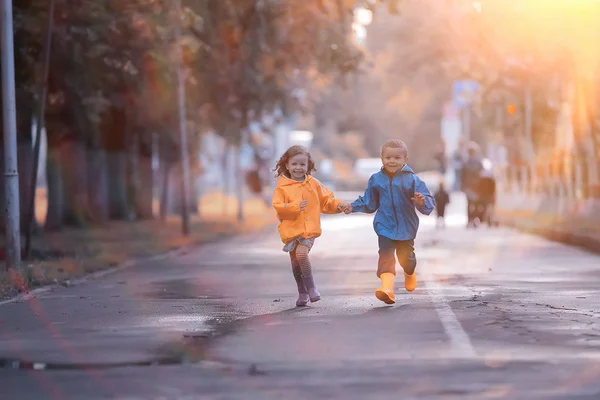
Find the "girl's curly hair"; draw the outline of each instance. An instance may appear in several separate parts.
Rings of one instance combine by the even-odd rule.
[[[277,162],[275,167],[271,170],[276,172],[275,176],[278,177],[283,175],[289,178],[290,175],[287,169],[287,164],[290,159],[300,154],[305,154],[308,158],[307,174],[310,175],[314,171],[316,171],[315,163],[314,162],[309,151],[305,147],[298,145],[294,145],[289,148],[281,157]]]

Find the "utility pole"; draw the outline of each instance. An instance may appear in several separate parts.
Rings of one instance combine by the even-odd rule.
[[[31,238],[33,231],[35,212],[35,203],[40,150],[41,144],[41,132],[42,128],[45,124],[45,109],[47,93],[47,83],[51,50],[53,24],[54,8],[55,0],[50,0],[49,7],[44,59],[42,80],[40,86],[40,93],[36,126],[36,132],[34,148],[34,156],[33,169],[31,179],[31,183],[28,202],[28,207],[26,211],[26,222],[25,226],[27,230],[25,240],[25,259],[30,258],[31,246]]]
[[[2,70],[3,127],[4,151],[5,202],[6,258],[7,269],[12,268],[19,270],[21,265],[20,222],[18,169],[17,158],[17,145],[15,85],[13,23],[12,0],[2,0],[2,13],[1,42],[2,54],[1,58]]]
[[[526,159],[527,166],[525,170],[526,181],[528,185],[527,190],[531,192],[536,184],[535,179],[535,163],[534,150],[532,126],[532,112],[533,108],[532,95],[532,91],[530,83],[528,81],[524,95],[525,111],[524,122],[525,136],[527,143],[527,161]]]
[[[532,111],[533,107],[532,100],[532,93],[531,86],[528,84],[525,89],[524,97],[525,109],[525,122],[524,126],[525,130],[525,135],[527,142],[527,146],[528,156],[530,159],[533,155],[534,149],[532,131]]]
[[[186,109],[184,81],[182,70],[183,58],[180,39],[181,37],[181,0],[174,0],[176,16],[177,20],[175,24],[175,34],[177,65],[178,104],[179,110],[180,149],[180,153],[182,169],[182,231],[185,236],[189,235],[190,231],[189,198],[189,185],[190,175],[188,157],[188,151],[186,125]]]
[[[241,222],[245,219],[244,210],[244,190],[245,186],[244,175],[242,169],[241,160],[242,152],[248,141],[248,136],[247,128],[243,128],[241,132],[240,142],[237,148],[236,156],[235,171],[237,179],[237,195],[238,205],[237,216],[237,220]]]

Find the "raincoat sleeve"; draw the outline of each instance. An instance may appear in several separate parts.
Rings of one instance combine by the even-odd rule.
[[[275,209],[280,220],[293,220],[297,218],[300,213],[300,201],[286,203],[284,191],[279,187],[275,189],[274,194],[272,200],[272,205]]]
[[[415,188],[414,192],[422,194],[424,196],[425,202],[422,207],[416,206],[416,208],[421,214],[426,215],[430,215],[434,208],[436,203],[434,198],[431,194],[425,183],[419,178],[415,176]]]
[[[322,213],[331,214],[335,214],[340,212],[337,208],[342,201],[340,199],[336,199],[333,192],[329,189],[325,187],[322,183],[317,181],[317,189],[319,197],[320,205]]]
[[[376,211],[379,207],[379,197],[377,192],[374,186],[374,176],[371,176],[369,180],[363,196],[359,196],[359,198],[352,203],[352,212],[357,212],[372,213]]]

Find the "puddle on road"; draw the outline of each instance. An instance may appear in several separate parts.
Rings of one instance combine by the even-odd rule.
[[[210,342],[220,336],[232,331],[237,319],[229,317],[215,317],[213,318],[203,318],[202,325],[181,333],[180,339],[164,343],[148,354],[147,359],[117,362],[91,362],[87,363],[65,362],[47,362],[43,360],[7,358],[0,358],[0,374],[3,369],[44,371],[49,370],[69,370],[73,371],[96,370],[102,370],[127,367],[144,367],[189,364],[197,364],[207,361],[207,350]],[[175,323],[179,322],[186,323],[191,322],[182,315],[169,322]]]
[[[148,299],[167,300],[209,299],[224,299],[224,296],[217,294],[217,288],[209,286],[204,282],[187,279],[178,279],[173,280],[154,282],[150,283],[146,289],[141,291],[140,295]]]
[[[32,370],[98,370],[128,367],[145,367],[165,365],[191,364],[206,361],[205,352],[210,341],[233,330],[236,322],[247,315],[236,314],[231,305],[221,301],[221,304],[210,304],[210,315],[198,314],[181,314],[157,316],[142,318],[142,321],[129,327],[132,331],[142,330],[178,327],[179,339],[164,343],[148,355],[147,359],[118,362],[93,362],[85,363],[63,362],[51,362],[47,360],[4,358],[0,357],[0,370],[5,369]],[[176,279],[167,281],[153,282],[146,286],[139,293],[143,298],[161,300],[220,300],[225,298],[215,294],[215,290],[205,283],[187,279]]]

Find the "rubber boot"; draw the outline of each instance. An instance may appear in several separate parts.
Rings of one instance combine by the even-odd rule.
[[[394,285],[394,273],[381,273],[380,277],[382,284],[381,288],[377,289],[375,294],[378,299],[388,304],[395,304]]]
[[[310,299],[308,291],[306,287],[302,278],[301,273],[299,270],[294,269],[293,272],[295,280],[297,284],[298,292],[298,298],[296,302],[296,307],[303,307],[307,305]]]
[[[311,302],[316,302],[320,300],[321,296],[315,285],[314,280],[312,274],[307,277],[303,277],[302,279],[304,284],[308,291],[309,297]]]
[[[404,273],[405,279],[405,287],[407,291],[411,292],[415,290],[417,285],[416,271],[413,271],[413,274],[411,275]]]

